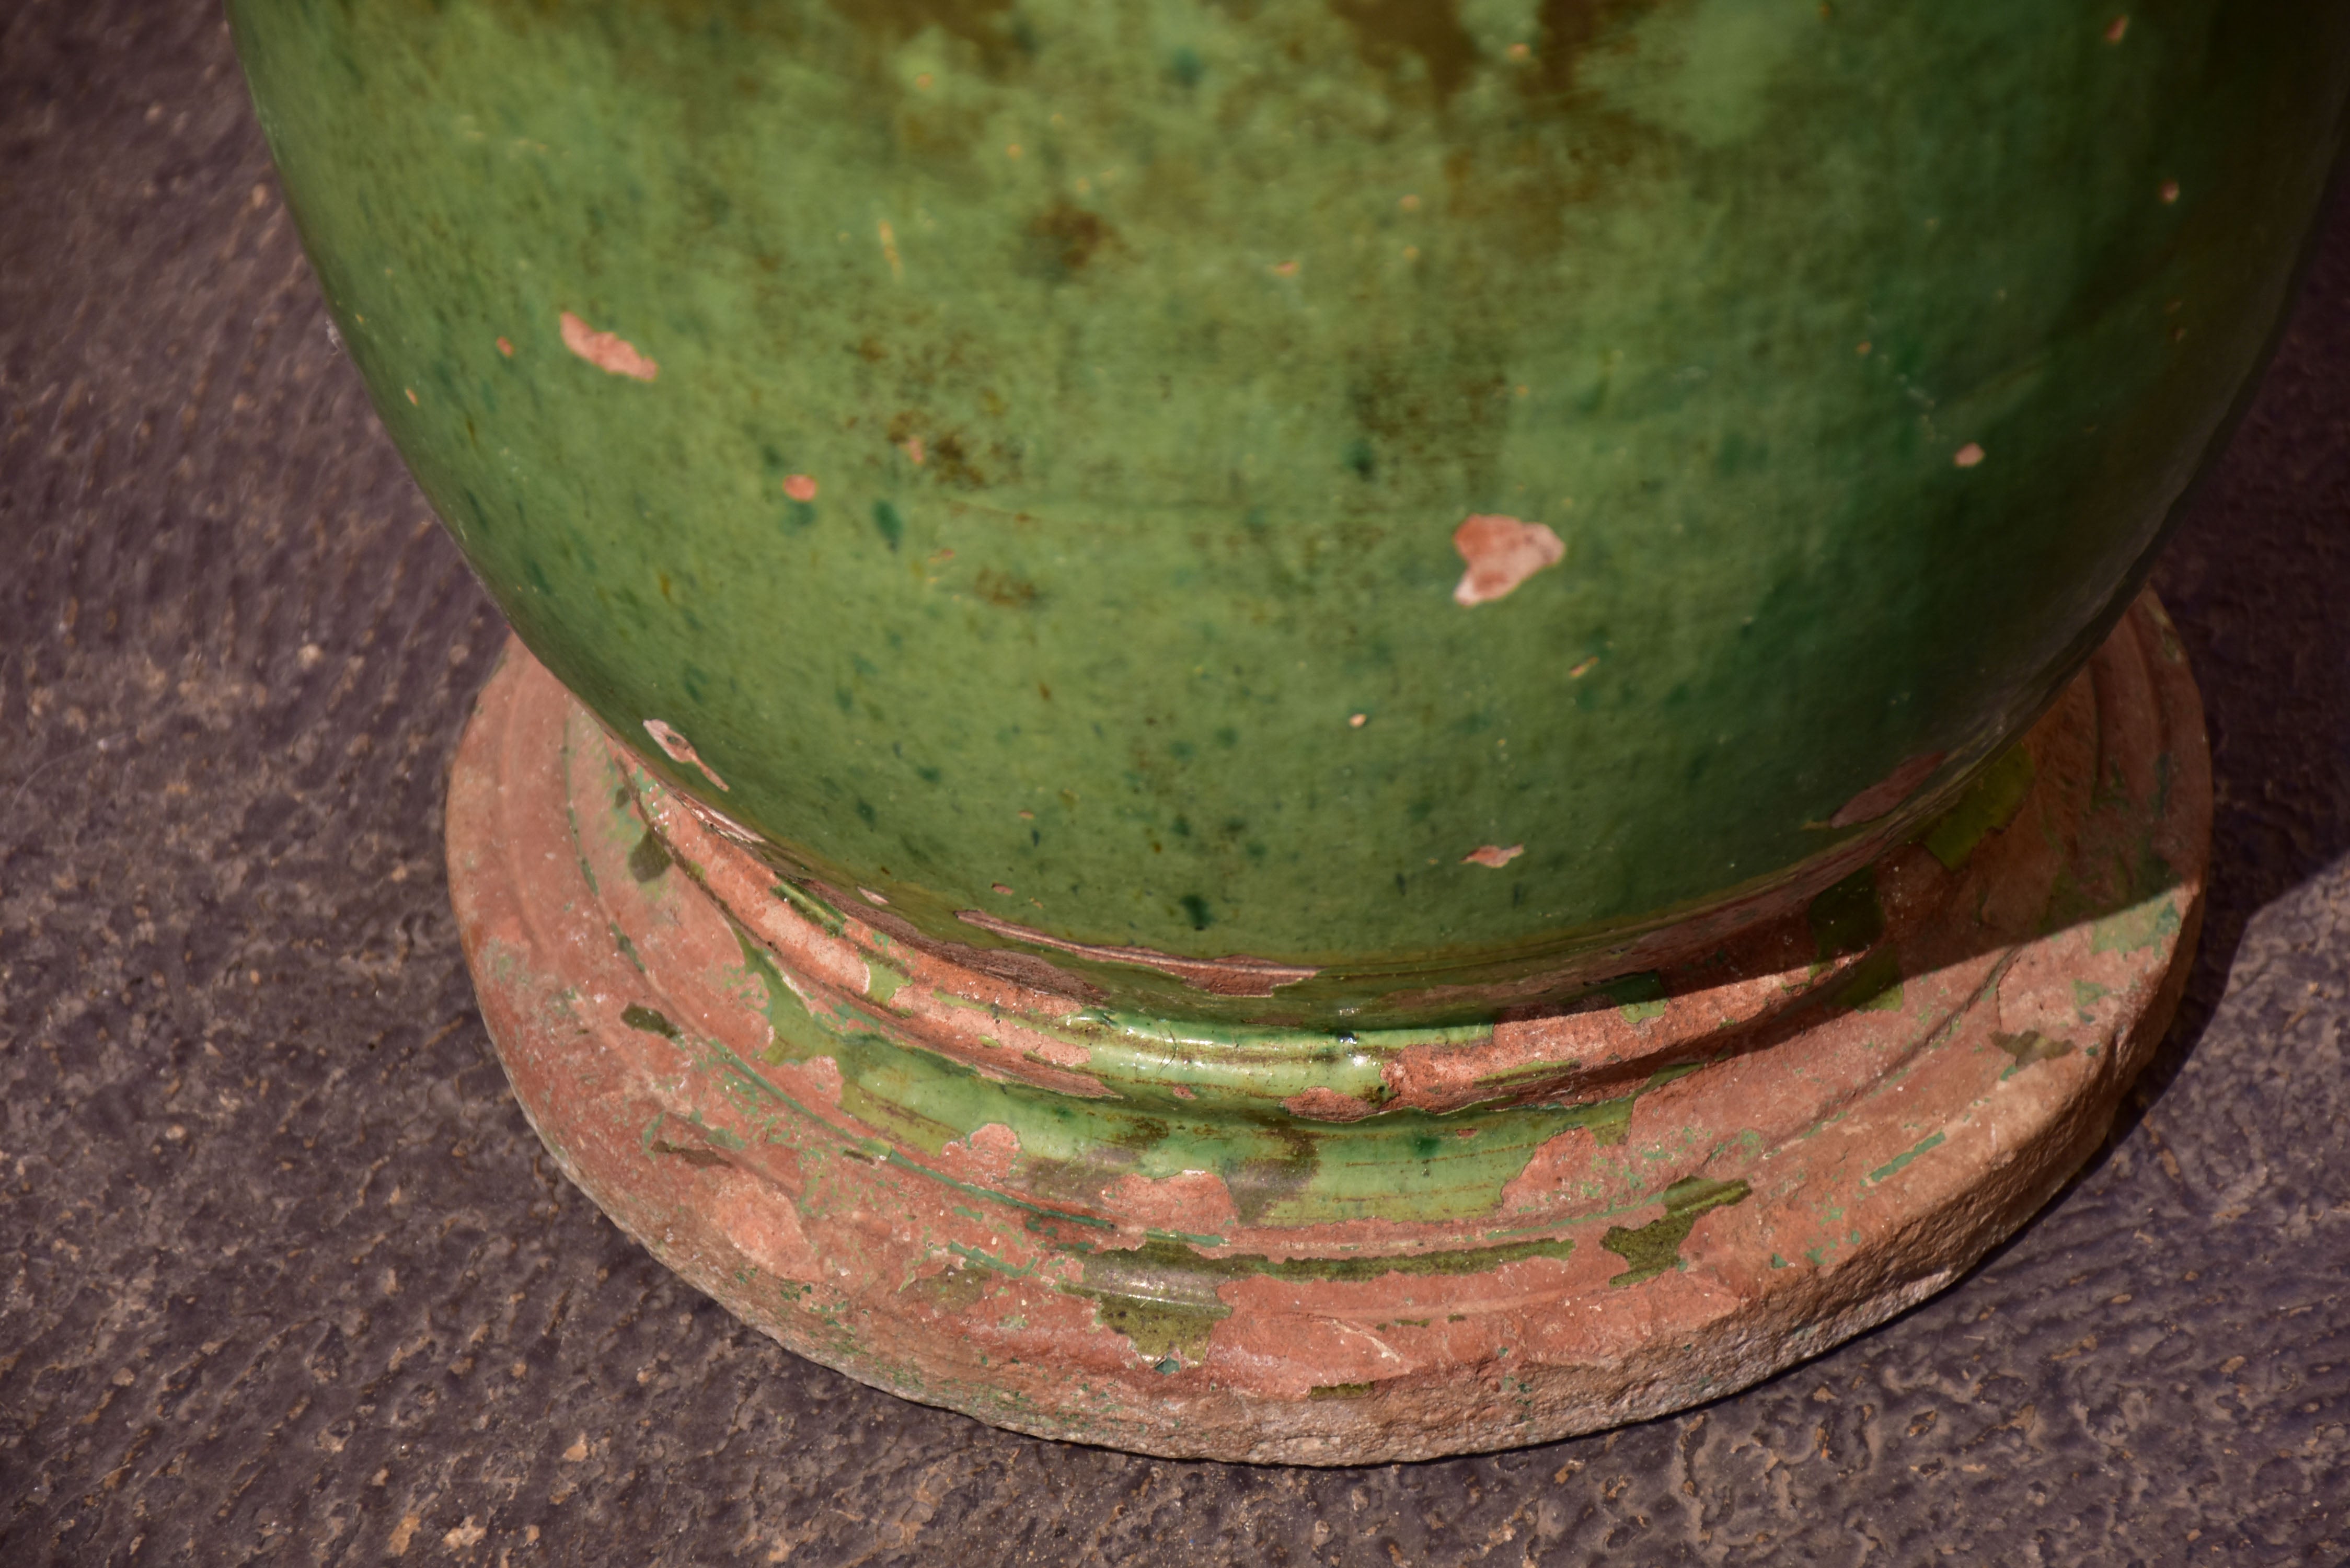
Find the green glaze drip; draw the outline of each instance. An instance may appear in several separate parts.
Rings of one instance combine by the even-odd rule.
[[[1930,826],[1918,840],[1946,868],[1955,871],[1962,866],[1983,838],[2008,826],[2021,808],[2037,774],[2031,753],[2021,744],[2012,747],[1981,774],[1959,804]]]
[[[1883,916],[1877,896],[1873,867],[1865,867],[1815,897],[1808,908],[1807,918],[1815,946],[1815,963],[1823,965],[1846,954],[1865,950],[1880,940],[1884,927]]]
[[[1628,1096],[1573,1106],[1533,1105],[1480,1111],[1474,1120],[1395,1110],[1350,1125],[1295,1119],[1250,1098],[1178,1100],[1104,1074],[1113,1097],[1087,1099],[989,1077],[938,1054],[893,1043],[880,1020],[849,1011],[820,1013],[806,1007],[757,942],[737,928],[740,985],[774,1030],[764,1060],[774,1064],[831,1057],[841,1074],[841,1107],[889,1143],[932,1156],[991,1123],[1010,1128],[1018,1141],[1021,1181],[1043,1199],[1084,1207],[1130,1173],[1154,1180],[1204,1169],[1223,1179],[1243,1222],[1298,1225],[1370,1218],[1439,1221],[1497,1214],[1504,1189],[1550,1138],[1580,1127],[1603,1145],[1621,1144],[1638,1097],[1699,1069],[1700,1063],[1661,1068]],[[738,1062],[729,1070],[756,1077],[755,1065]]]
[[[1906,1168],[1920,1156],[1941,1145],[1945,1140],[1945,1134],[1937,1131],[1924,1138],[1912,1147],[1897,1156],[1886,1164],[1870,1171],[1867,1179],[1873,1184],[1884,1181]]]
[[[2095,953],[2137,951],[2177,935],[2181,928],[2181,919],[2176,898],[2165,896],[2147,900],[2095,921],[2092,928],[2091,950]]]
[[[1663,1016],[1669,1007],[1661,974],[1651,971],[1636,974],[1608,983],[1603,990],[1617,1004],[1620,1014],[1626,1022],[1638,1024]]]
[[[835,938],[842,937],[846,928],[840,914],[823,901],[785,881],[777,881],[771,889],[775,896],[787,903],[804,918]]]
[[[627,863],[632,877],[639,883],[650,883],[662,875],[671,864],[671,858],[664,844],[651,828],[647,827],[629,854]]]
[[[2003,1070],[2001,1076],[2002,1082],[2037,1063],[2058,1059],[2069,1054],[2075,1048],[2071,1041],[2049,1037],[2033,1030],[2021,1033],[1995,1033],[1991,1039],[1993,1045],[2012,1059],[2012,1065]]]
[[[622,1011],[621,1021],[630,1028],[676,1040],[680,1033],[676,1025],[660,1011],[639,1004],[630,1004]]]
[[[1389,1276],[1453,1276],[1481,1273],[1531,1258],[1566,1259],[1575,1248],[1572,1239],[1546,1239],[1427,1254],[1280,1259],[1252,1255],[1208,1256],[1183,1243],[1156,1237],[1133,1251],[1097,1251],[1086,1255],[1079,1278],[1059,1288],[1095,1302],[1098,1322],[1127,1335],[1147,1360],[1175,1354],[1194,1362],[1203,1354],[1208,1333],[1232,1311],[1217,1296],[1222,1282],[1251,1277],[1364,1282]]]
[[[1721,1181],[1692,1177],[1674,1182],[1662,1194],[1665,1216],[1638,1229],[1611,1226],[1602,1238],[1602,1246],[1626,1261],[1627,1268],[1609,1280],[1610,1286],[1626,1287],[1647,1281],[1680,1265],[1679,1250],[1700,1215],[1712,1210],[1743,1201],[1752,1189],[1744,1179]]]
[[[1902,973],[1898,951],[1888,946],[1857,963],[1837,992],[1837,1002],[1856,1011],[1877,1012],[1898,1012],[1903,1005]]]

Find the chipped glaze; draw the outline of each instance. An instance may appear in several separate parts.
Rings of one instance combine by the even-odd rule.
[[[1960,799],[2112,628],[2265,343],[2345,123],[2350,8],[2300,0],[2176,0],[2123,19],[2081,0],[1450,4],[1450,0],[949,0],[912,6],[827,0],[231,0],[229,12],[289,199],[349,352],[426,492],[528,647],[672,788],[715,802],[803,895],[864,904],[901,940],[1110,1010],[1271,1028],[1447,1027],[1583,998],[1793,915]],[[690,759],[646,744],[645,714],[693,737]]]

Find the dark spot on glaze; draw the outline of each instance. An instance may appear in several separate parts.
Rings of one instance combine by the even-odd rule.
[[[874,525],[888,546],[893,552],[899,549],[904,534],[904,522],[902,516],[891,504],[886,500],[875,502],[872,513]]]
[[[990,603],[1009,609],[1024,609],[1034,604],[1040,594],[1034,582],[990,568],[985,568],[978,573],[973,584],[974,593]],[[1040,682],[1040,692],[1045,690]]]
[[[723,1156],[710,1148],[681,1145],[657,1138],[647,1147],[650,1153],[679,1159],[691,1167],[703,1168],[721,1166],[728,1163]]]
[[[1027,228],[1027,260],[1030,272],[1052,283],[1065,282],[1082,273],[1104,247],[1117,243],[1116,231],[1097,213],[1063,202],[1033,218]]]
[[[649,826],[628,856],[627,864],[633,877],[639,883],[648,883],[660,877],[672,863],[671,855],[655,832]]]
[[[1214,917],[1206,899],[1196,892],[1182,896],[1180,901],[1194,929],[1204,930],[1213,923]]]
[[[620,1020],[629,1027],[674,1040],[680,1035],[677,1026],[659,1011],[633,1002],[623,1010]]]

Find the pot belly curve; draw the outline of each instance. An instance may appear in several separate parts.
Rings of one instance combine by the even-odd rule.
[[[2090,4],[1427,3],[1010,0],[367,4],[231,0],[232,21],[294,209],[351,354],[427,493],[531,650],[665,779],[757,835],[774,865],[821,900],[868,905],[910,941],[1012,966],[1116,1003],[1274,1023],[1465,1022],[1618,978],[1627,945],[1710,908],[1807,898],[1941,809],[2045,704],[2114,624],[2265,345],[2342,134],[2350,12],[2284,0]]]

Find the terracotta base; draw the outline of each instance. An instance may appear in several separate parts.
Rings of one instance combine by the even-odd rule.
[[[792,1350],[879,1387],[1022,1431],[1170,1456],[1319,1464],[1385,1462],[1534,1443],[1660,1414],[1739,1389],[1881,1322],[1942,1287],[2041,1206],[2092,1150],[2174,1011],[2200,916],[2211,798],[2199,700],[2175,636],[2147,596],[2043,722],[1937,826],[1786,919],[1743,934],[1713,970],[1627,976],[1606,1006],[1466,1028],[1327,1035],[1118,1016],[915,950],[767,868],[726,819],[660,788],[516,645],[482,698],[452,775],[447,826],[454,899],[485,1017],[525,1111],[568,1176],[665,1263]]]

